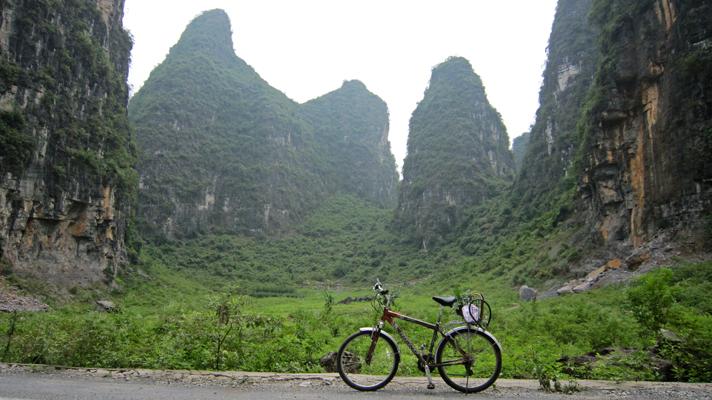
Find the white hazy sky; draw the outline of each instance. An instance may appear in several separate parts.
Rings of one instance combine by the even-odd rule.
[[[534,121],[545,58],[545,52],[557,0],[211,0],[126,0],[124,24],[134,37],[129,83],[135,91],[139,89],[154,67],[161,63],[188,23],[203,11],[222,7],[230,16],[236,53],[249,64],[268,82],[294,100],[301,103],[339,88],[344,80],[358,79],[388,104],[390,115],[390,142],[400,170],[405,155],[410,116],[423,96],[432,68],[450,56],[464,56],[483,80],[490,102],[501,113],[511,139],[526,131]]]

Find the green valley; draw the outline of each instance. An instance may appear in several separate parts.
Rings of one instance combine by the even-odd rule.
[[[325,372],[322,360],[358,328],[373,326],[382,311],[372,305],[374,282],[379,278],[396,296],[396,311],[434,321],[439,309],[430,296],[482,292],[493,309],[490,330],[504,347],[502,377],[539,379],[543,386],[572,379],[712,381],[712,139],[712,6],[706,1],[559,0],[549,42],[536,119],[530,129],[511,144],[503,119],[487,96],[486,85],[469,60],[454,55],[433,66],[422,97],[412,113],[401,181],[389,142],[389,106],[360,80],[347,80],[330,92],[300,104],[267,82],[236,53],[231,22],[225,10],[208,10],[194,19],[142,87],[128,100],[127,73],[131,38],[122,26],[123,0],[41,0],[42,8],[23,1],[0,5],[0,362],[92,367],[295,372]],[[419,375],[417,360],[403,348],[400,374]],[[418,346],[428,341],[430,331],[405,328]],[[447,309],[445,320],[462,322],[453,309]]]
[[[360,327],[372,325],[378,314],[367,300],[340,304],[344,299],[371,297],[370,287],[377,277],[397,293],[397,309],[420,318],[435,319],[438,307],[429,296],[474,290],[484,292],[495,313],[490,328],[505,348],[503,377],[536,378],[547,376],[560,378],[710,380],[708,358],[698,356],[709,352],[712,302],[708,299],[712,263],[682,263],[644,275],[641,279],[583,293],[542,299],[532,303],[520,300],[515,289],[521,276],[532,276],[528,270],[510,269],[522,257],[531,257],[541,247],[554,242],[560,233],[543,233],[543,238],[523,238],[496,246],[479,257],[468,256],[453,246],[429,253],[415,252],[387,230],[385,211],[368,206],[352,197],[335,197],[322,207],[296,233],[279,238],[263,239],[219,235],[143,248],[141,261],[119,279],[119,288],[108,296],[118,309],[111,313],[97,311],[94,300],[106,298],[105,291],[78,289],[71,304],[54,303],[52,312],[33,314],[0,314],[0,332],[8,332],[13,325],[14,333],[5,337],[4,361],[123,368],[207,369],[301,372],[323,371],[318,359],[336,349],[345,336]],[[406,353],[400,373],[417,375],[416,360]],[[660,328],[676,332],[681,341],[667,341],[657,333]],[[426,330],[408,329],[407,333],[423,343],[429,338]],[[224,324],[216,312],[226,306],[231,318]],[[546,281],[546,277],[527,279],[532,286]],[[526,226],[526,230],[542,232],[542,227]],[[658,365],[657,360],[671,360],[672,365]],[[447,320],[456,319],[454,311],[447,311]],[[216,343],[225,335],[219,353]],[[509,254],[507,248],[523,249]],[[588,362],[575,361],[583,356]]]

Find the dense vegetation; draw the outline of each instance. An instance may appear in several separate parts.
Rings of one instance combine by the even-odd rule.
[[[286,231],[304,218],[328,195],[335,192],[349,193],[384,206],[393,206],[396,194],[397,175],[387,139],[388,116],[386,104],[358,81],[345,82],[342,88],[302,105],[297,104],[266,82],[248,65],[234,54],[229,18],[222,10],[213,10],[200,15],[187,28],[164,62],[155,69],[145,84],[130,102],[129,112],[141,150],[138,170],[142,177],[139,206],[141,227],[151,238],[185,238],[207,233],[261,234]]]
[[[310,126],[314,133],[316,151],[322,158],[316,157],[319,167],[319,174],[337,190],[343,193],[351,193],[362,199],[368,199],[385,208],[393,208],[396,204],[396,194],[398,178],[395,168],[395,161],[388,144],[388,106],[378,97],[370,93],[361,81],[345,81],[340,89],[307,102],[300,107],[300,113]]]
[[[411,118],[408,141],[408,152],[403,164],[403,180],[401,184],[395,222],[402,235],[426,250],[449,241],[462,221],[465,209],[482,203],[502,192],[511,181],[514,167],[506,130],[499,114],[489,103],[481,80],[467,60],[459,57],[453,57],[433,68],[430,83]]]
[[[427,272],[424,268],[426,264],[410,248],[398,245],[396,236],[388,230],[385,223],[391,217],[391,211],[380,209],[352,196],[338,195],[327,199],[317,212],[308,217],[292,234],[269,238],[228,235],[207,235],[200,238],[144,247],[144,258],[152,263],[170,266],[184,273],[200,272],[217,280],[236,283],[247,293],[254,296],[281,295],[294,296],[298,288],[344,284],[366,284],[377,277],[396,277],[403,279]]]
[[[318,358],[336,349],[345,336],[359,327],[371,325],[377,313],[366,303],[336,304],[345,298],[368,295],[366,290],[354,291],[327,287],[323,290],[295,290],[286,297],[257,298],[245,295],[247,291],[195,272],[179,271],[155,262],[143,266],[152,279],[132,279],[126,282],[126,292],[114,294],[121,311],[111,314],[94,311],[88,305],[76,305],[41,314],[1,314],[3,361],[103,367],[121,367],[255,370],[292,372],[321,371]],[[620,379],[676,379],[709,382],[712,321],[709,295],[712,263],[683,265],[650,273],[628,287],[611,287],[584,294],[548,299],[532,303],[519,302],[508,284],[490,274],[472,275],[464,284],[461,276],[452,281],[428,285],[433,295],[473,287],[484,290],[496,310],[491,329],[505,347],[503,377],[535,378],[542,374],[561,377]],[[411,289],[393,279],[391,288],[399,292],[398,309],[423,318],[435,319],[437,308],[422,287]],[[406,355],[400,373],[417,374],[415,359]],[[424,343],[429,337],[426,332],[406,328],[409,335]],[[575,357],[590,354],[588,363],[575,362]],[[83,291],[77,295],[89,301],[95,294]],[[662,359],[671,361],[671,365],[660,364]]]

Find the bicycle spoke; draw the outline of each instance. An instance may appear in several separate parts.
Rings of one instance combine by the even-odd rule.
[[[443,340],[438,350],[437,361],[438,368],[442,378],[451,386],[463,392],[473,392],[481,390],[489,386],[499,374],[501,366],[501,356],[496,345],[482,334],[474,330],[462,330]]]
[[[360,332],[348,338],[342,346],[338,354],[339,372],[346,383],[359,390],[375,390],[387,384],[395,374],[399,361],[399,357],[394,343],[382,337],[375,341],[373,340],[370,332]]]

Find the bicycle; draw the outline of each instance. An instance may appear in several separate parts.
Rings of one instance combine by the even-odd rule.
[[[426,322],[391,310],[392,300],[388,290],[378,280],[372,289],[376,292],[375,300],[384,307],[382,315],[374,327],[366,327],[351,335],[341,345],[337,354],[337,371],[344,382],[352,388],[362,391],[374,391],[382,388],[390,382],[396,374],[400,361],[400,350],[393,337],[382,329],[387,321],[418,360],[418,368],[424,372],[428,380],[428,389],[434,388],[431,372],[437,369],[441,378],[452,388],[465,393],[475,393],[486,389],[495,382],[502,370],[501,347],[496,338],[485,330],[492,312],[481,294],[479,298],[459,299],[453,296],[435,296],[431,298],[440,305],[438,318],[435,323]],[[419,351],[396,322],[397,318],[433,330],[433,334],[427,353],[424,344]],[[442,330],[441,321],[445,307],[451,307],[460,302],[466,315],[462,315],[465,321],[457,321],[458,326],[446,332]],[[442,337],[433,356],[433,349],[438,336]]]

